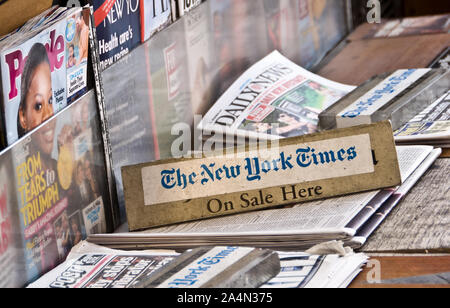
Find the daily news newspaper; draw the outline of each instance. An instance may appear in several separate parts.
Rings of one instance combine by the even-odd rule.
[[[269,140],[298,136],[318,132],[318,117],[321,112],[354,89],[354,87],[337,83],[318,76],[302,68],[281,55],[278,51],[275,51],[257,63],[242,75],[222,96],[207,113],[197,128],[203,132],[205,136],[221,134],[232,135],[250,139]]]

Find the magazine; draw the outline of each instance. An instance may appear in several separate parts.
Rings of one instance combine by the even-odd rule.
[[[216,101],[226,90],[239,75],[239,72],[235,69],[233,53],[233,38],[231,32],[233,24],[232,4],[231,1],[225,1],[209,0],[205,6],[209,7],[209,13],[207,13],[210,25],[210,31],[212,34],[211,42],[212,52],[212,59],[213,63],[211,67],[211,74],[214,79],[212,91],[212,102]]]
[[[333,240],[350,241],[373,215],[366,216],[355,223],[356,216],[361,218],[360,212],[367,211],[366,206],[372,206],[381,207],[390,195],[394,194],[397,190],[390,189],[379,191],[374,191],[300,204],[293,206],[217,218],[132,233],[100,234],[91,236],[87,239],[93,243],[119,249],[147,249],[151,248],[174,249],[184,249],[207,245],[225,245],[229,244],[283,250],[307,249],[317,244]],[[400,167],[404,184],[397,189],[402,189],[402,196],[412,187],[410,183],[406,182],[417,169],[424,164],[431,166],[426,160],[431,154],[433,162],[437,157],[433,153],[433,147],[428,146],[398,147]],[[416,183],[419,177],[414,177]]]
[[[265,31],[265,18],[263,1],[227,1],[214,0],[208,1],[197,10],[203,10],[204,6],[207,12],[206,15],[209,20],[210,26],[210,33],[212,61],[210,72],[212,79],[210,88],[211,93],[210,108],[242,73],[253,64],[273,50],[269,48]],[[202,115],[208,110],[203,110]],[[252,45],[252,49],[247,47]]]
[[[67,86],[67,93],[68,103],[71,103],[77,100],[87,92],[87,69],[89,46],[90,18],[90,8],[79,10],[68,16],[65,36],[66,40]]]
[[[190,126],[193,121],[193,115],[191,103],[189,78],[188,57],[186,46],[185,32],[185,26],[184,22],[180,20],[172,25],[165,34],[160,36],[154,36],[148,43],[146,51],[147,55],[146,63],[150,78],[151,86],[146,89],[150,91],[151,99],[149,102],[151,110],[151,119],[154,126],[153,134],[152,138],[155,144],[156,160],[163,159],[172,158],[172,149],[175,140],[179,139],[176,129],[180,124],[183,128],[187,127],[190,131]],[[185,149],[186,152],[191,149]]]
[[[176,8],[177,12],[176,16],[178,17],[176,18],[183,16],[187,13],[201,4],[204,0],[171,0],[172,2],[172,7]]]
[[[141,28],[141,38],[142,42],[147,40],[157,32],[168,26],[172,21],[172,12],[170,0],[155,1],[153,0],[140,0]]]
[[[448,148],[450,147],[450,91],[449,91],[424,110],[401,128],[394,133],[396,142],[399,144],[428,144]]]
[[[348,17],[348,5],[343,1],[319,1],[299,0],[297,3],[297,35],[291,39],[293,43],[298,42],[299,54],[298,58],[290,58],[303,67],[309,69],[319,64],[327,55],[332,50],[346,37],[351,30],[346,21]],[[291,43],[288,47],[292,49],[296,46]]]
[[[26,24],[23,28],[0,43],[0,59],[2,90],[0,97],[2,104],[2,115],[7,144],[10,145],[27,133],[64,108],[87,91],[87,59],[89,39],[89,9],[83,10],[79,8],[68,9],[64,8],[45,12],[40,16]],[[36,105],[30,105],[36,100]]]
[[[187,70],[187,60],[184,33],[184,22],[180,21],[166,29],[165,35],[156,35],[124,57],[114,65],[107,68],[102,74],[106,105],[105,110],[107,119],[113,166],[122,223],[126,218],[121,173],[121,168],[125,166],[172,157],[171,152],[172,143],[178,137],[171,134],[173,126],[179,123],[187,125],[193,121]]]
[[[212,51],[212,34],[208,20],[209,15],[208,4],[206,4],[183,17],[183,21],[185,25],[185,34],[187,53],[187,59],[188,65],[190,93],[192,109],[194,114],[202,114],[208,110],[210,106],[212,91],[211,87],[212,81],[212,74],[211,74],[214,58]]]
[[[2,179],[8,179],[8,184],[1,189],[2,199],[7,201],[9,209],[2,206],[2,226],[5,230],[2,234],[2,245],[7,256],[10,252],[9,247],[17,252],[14,259],[10,259],[12,269],[15,263],[24,271],[12,285],[23,285],[33,280],[62,262],[70,251],[71,247],[84,239],[90,234],[109,232],[113,229],[111,215],[112,210],[107,185],[107,180],[96,101],[94,92],[90,91],[79,100],[3,152],[1,156],[0,172],[8,172],[7,176],[2,175]]]
[[[330,51],[337,46],[339,42],[345,38],[349,31],[345,21],[346,17],[346,6],[345,1],[320,1],[300,0],[296,1],[286,0],[272,1],[274,0],[264,0],[263,2],[265,9],[267,35],[269,42],[269,51],[278,50],[286,57],[308,70],[319,64]]]
[[[264,28],[260,26],[265,24],[264,15],[264,8],[261,1],[215,1],[208,1],[190,12],[183,17],[185,24],[191,88],[193,111],[198,115],[204,115],[213,104],[242,72],[269,52],[265,35]],[[253,48],[249,49],[247,44],[251,44]]]
[[[7,34],[21,26],[26,22],[38,14],[44,11],[52,6],[53,0],[45,0],[35,1],[31,6],[28,1],[14,0],[0,0],[0,18],[1,22],[0,29],[0,37]]]
[[[137,163],[142,163],[148,160],[156,160],[159,154],[157,140],[155,140],[155,126],[152,107],[153,97],[151,91],[151,78],[147,61],[149,57],[147,43],[144,43],[114,65],[106,69],[102,74],[106,103],[105,108],[111,147],[111,151],[117,195],[120,207],[120,214],[121,224],[126,220],[121,174],[121,167]],[[142,65],[142,59],[146,59],[146,65]],[[125,75],[129,78],[121,78]]]
[[[312,66],[317,59],[317,54],[318,50],[321,46],[320,37],[321,32],[318,27],[313,7],[314,3],[306,0],[302,0],[298,2],[298,10],[299,14],[298,23],[298,34],[304,44],[300,44],[300,51],[299,51],[302,56],[301,63],[304,67],[308,67]]]
[[[17,224],[14,223],[15,219],[15,208],[17,204],[14,182],[10,179],[10,175],[13,174],[12,156],[10,152],[5,152],[0,155],[0,288],[14,287],[12,288],[21,287],[20,278],[23,274],[23,268],[18,261],[19,257],[20,239],[17,238],[19,233],[18,231]]]
[[[141,43],[141,27],[140,0],[113,1],[109,0],[89,0],[94,9],[94,18],[99,49],[100,63],[100,68],[102,71],[116,62],[135,48]]]
[[[279,52],[275,51],[248,70],[230,87],[208,112],[198,126],[199,130],[203,131],[205,139],[208,135],[225,134],[234,135],[251,139],[268,140],[297,136],[317,132],[319,115],[322,111],[333,104],[355,88],[333,82],[308,72],[282,56]]]
[[[296,30],[297,20],[295,15],[298,11],[294,6],[294,10],[292,7],[292,3],[288,0],[274,1],[268,0],[264,0],[263,3],[266,19],[266,29],[268,40],[270,50],[278,50],[286,56],[290,58],[295,57],[299,51],[300,45],[295,38],[298,34]],[[299,1],[302,8],[305,1]],[[302,54],[303,59],[307,57],[307,54]],[[309,46],[308,44],[303,44]]]
[[[232,77],[234,82],[243,72],[268,54],[268,52],[274,50],[268,48],[267,36],[264,30],[265,19],[264,12],[264,6],[262,1],[231,1],[231,7],[228,9],[231,10],[231,28],[230,28],[232,40],[232,55],[235,68],[234,67],[236,76]],[[251,42],[252,48],[248,49],[249,43]]]
[[[66,10],[65,9],[58,6],[53,6],[40,14],[34,17],[29,20],[23,25],[16,30],[23,33],[26,33],[31,30],[32,30],[42,25],[42,24],[50,22],[56,18],[62,13]]]

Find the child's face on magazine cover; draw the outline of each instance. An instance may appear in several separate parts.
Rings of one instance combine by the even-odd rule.
[[[46,63],[41,63],[34,71],[30,86],[26,96],[26,104],[20,114],[20,122],[25,131],[30,131],[48,119],[53,115],[53,99],[52,94],[51,73],[49,65]]]

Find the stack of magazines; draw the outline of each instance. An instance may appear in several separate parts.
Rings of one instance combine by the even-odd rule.
[[[37,16],[18,29],[0,39],[0,66],[1,88],[0,100],[1,104],[0,113],[2,136],[0,144],[0,148],[11,144],[80,97],[87,92],[87,68],[89,37],[90,13],[89,9],[75,8],[66,8],[55,6]]]

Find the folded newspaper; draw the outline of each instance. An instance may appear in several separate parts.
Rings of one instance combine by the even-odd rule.
[[[318,117],[321,112],[356,88],[341,84],[323,78],[304,69],[287,59],[278,52],[275,51],[257,63],[242,75],[222,96],[207,113],[197,127],[203,134],[203,139],[210,139],[218,136],[231,135],[253,140],[271,140],[302,135],[317,132],[318,128]]]
[[[200,221],[133,233],[100,234],[91,236],[87,239],[93,243],[119,249],[188,249],[204,246],[216,246],[233,245],[275,249],[276,250],[292,250],[307,249],[317,244],[334,240],[340,240],[351,243],[353,247],[358,248],[362,246],[375,229],[386,216],[377,214],[378,209],[388,212],[394,208],[441,154],[442,150],[427,146],[406,146],[397,148],[403,184],[396,189],[388,189],[356,194],[280,208]]]
[[[74,248],[65,262],[27,287],[29,288],[132,288],[142,280],[152,276],[155,271],[175,260],[180,255],[170,251],[124,251],[110,249],[87,242],[83,242]],[[319,247],[306,252],[278,252],[280,260],[281,270],[278,275],[264,284],[261,288],[346,288],[354,278],[361,272],[361,267],[369,260],[365,254],[356,254],[350,249],[343,249],[342,243],[329,243],[331,250],[324,251]]]
[[[450,90],[447,93],[437,100],[418,115],[397,131],[395,133],[395,139],[398,144],[417,144],[432,145],[446,148],[450,148]]]
[[[172,261],[180,255],[172,251],[119,251],[91,244],[85,241],[73,248],[66,261],[27,287],[30,288],[131,288],[142,280],[145,279],[155,271]]]
[[[366,255],[362,254],[356,254],[352,253],[344,256],[340,256],[335,254],[329,255],[312,255],[307,253],[287,252],[279,252],[281,267],[280,274],[262,286],[261,288],[346,288],[361,271],[361,267],[366,263],[368,259]]]

